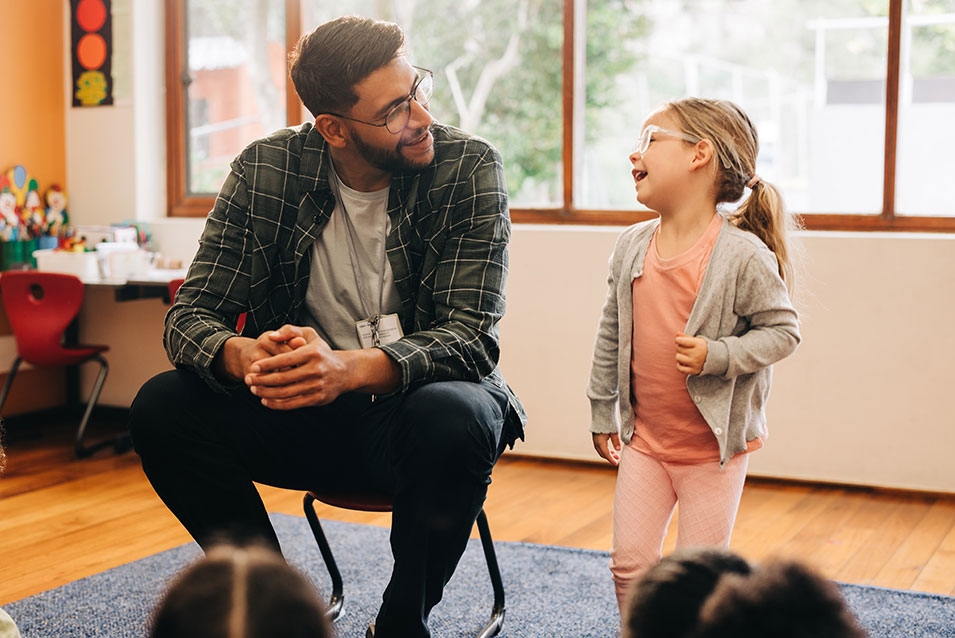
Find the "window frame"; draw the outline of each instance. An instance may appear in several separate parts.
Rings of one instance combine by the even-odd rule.
[[[888,54],[887,60],[882,201],[882,212],[872,214],[800,213],[807,230],[918,232],[955,232],[955,216],[913,216],[895,214],[895,199],[903,0],[889,0]],[[510,207],[511,219],[516,223],[626,226],[655,216],[653,212],[642,210],[595,210],[576,206],[574,194],[576,170],[574,152],[575,140],[575,110],[582,110],[582,100],[574,100],[575,94],[582,89],[584,79],[577,77],[576,59],[584,53],[584,42],[575,38],[577,25],[584,24],[585,3],[563,0],[562,137],[563,143],[562,201],[560,206],[531,208]],[[212,208],[216,197],[186,194],[185,117],[188,77],[185,67],[185,0],[167,0],[166,5],[166,74],[167,214],[171,217],[205,217]],[[300,0],[285,0],[286,22],[286,48],[290,52],[302,33],[302,12]],[[286,81],[286,122],[293,125],[304,121],[306,113],[291,83]]]
[[[213,207],[215,196],[203,196],[191,195],[186,192],[188,163],[186,159],[186,115],[188,86],[191,81],[185,64],[186,60],[185,0],[168,0],[165,4],[165,43],[166,129],[167,199],[167,217],[205,217]],[[291,51],[302,32],[300,0],[285,0],[286,24],[286,51]],[[286,123],[298,123],[303,120],[303,107],[290,81],[286,77]]]

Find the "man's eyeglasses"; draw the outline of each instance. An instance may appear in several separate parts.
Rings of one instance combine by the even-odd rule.
[[[677,131],[667,129],[654,125],[648,125],[642,132],[635,144],[632,151],[643,155],[649,147],[654,135],[660,134],[678,138],[689,142],[696,143],[702,140],[697,137]]]
[[[409,94],[405,99],[390,109],[384,117],[384,122],[375,123],[332,112],[322,113],[332,115],[371,126],[384,127],[393,134],[401,133],[407,125],[410,119],[411,109],[410,101],[413,99],[421,105],[426,106],[432,97],[434,86],[433,74],[430,70],[418,67],[413,67],[418,73],[418,77]]]

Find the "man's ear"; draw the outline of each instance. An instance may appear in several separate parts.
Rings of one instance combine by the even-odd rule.
[[[710,140],[704,139],[695,145],[693,154],[691,158],[690,170],[696,170],[706,168],[713,161],[715,154],[714,146]]]
[[[321,134],[328,144],[334,147],[343,148],[347,145],[348,139],[347,131],[340,119],[335,116],[328,114],[321,114],[315,117],[314,128]]]

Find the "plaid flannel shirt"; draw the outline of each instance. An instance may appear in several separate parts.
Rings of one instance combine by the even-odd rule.
[[[401,299],[399,317],[405,337],[381,348],[401,366],[400,393],[428,382],[444,380],[485,381],[506,391],[511,407],[506,430],[509,444],[522,435],[526,417],[523,407],[498,370],[499,346],[498,322],[503,315],[510,224],[501,158],[490,143],[454,128],[435,124],[433,128],[435,159],[421,172],[397,172],[392,176],[387,213],[392,223],[385,247]],[[330,156],[322,136],[307,123],[254,142],[235,159],[206,222],[195,259],[165,321],[164,344],[172,364],[193,370],[218,392],[234,389],[213,376],[213,360],[227,339],[236,335],[234,328],[239,313],[248,313],[243,334],[253,337],[286,324],[304,325],[305,300],[310,270],[311,247],[331,216],[336,203],[328,179]]]

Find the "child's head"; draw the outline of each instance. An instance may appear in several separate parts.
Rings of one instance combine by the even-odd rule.
[[[759,148],[758,133],[751,120],[741,108],[729,101],[698,98],[686,98],[664,103],[648,117],[643,133],[644,144],[650,139],[646,132],[649,125],[656,125],[666,130],[659,135],[661,141],[674,141],[679,143],[661,144],[648,153],[640,153],[640,148],[648,152],[652,146],[638,145],[637,152],[631,155],[635,180],[647,173],[667,170],[666,161],[675,157],[682,159],[672,170],[681,171],[684,177],[691,176],[705,189],[712,204],[735,203],[744,196],[746,188],[751,188],[750,196],[728,217],[735,225],[756,235],[776,254],[781,276],[791,288],[793,278],[788,232],[797,225],[797,220],[785,211],[781,195],[775,187],[757,175],[756,165]],[[641,178],[637,183],[638,199],[650,208],[655,207],[639,195]],[[656,164],[651,168],[642,166],[643,162]],[[660,159],[651,154],[667,155]],[[652,135],[654,143],[659,136]],[[687,193],[686,188],[677,192]]]
[[[725,636],[740,638],[773,636],[781,638],[864,638],[865,634],[847,607],[838,587],[831,581],[823,578],[804,565],[789,561],[777,561],[755,570],[749,576],[728,576],[720,581],[700,613],[700,623],[696,636],[700,638],[715,638]]]
[[[660,108],[675,120],[682,132],[699,140],[705,140],[712,144],[715,175],[713,194],[716,203],[732,203],[742,199],[746,185],[756,176],[756,163],[759,147],[757,130],[747,115],[736,105],[727,101],[696,98],[687,98],[666,103]],[[759,181],[753,184],[758,189]]]
[[[268,548],[221,545],[210,550],[204,557],[181,573],[170,587],[154,614],[150,638],[261,638],[281,636],[288,638],[324,638],[332,635],[325,617],[324,607],[311,583],[286,563],[280,555]]]
[[[6,454],[4,446],[4,440],[5,430],[3,426],[3,421],[0,417],[0,474],[6,469]]]
[[[645,571],[630,591],[624,630],[624,636],[628,638],[645,638],[690,636],[696,624],[699,611],[724,574],[747,575],[751,570],[749,564],[741,557],[727,550],[705,547],[692,547],[678,550]]]

